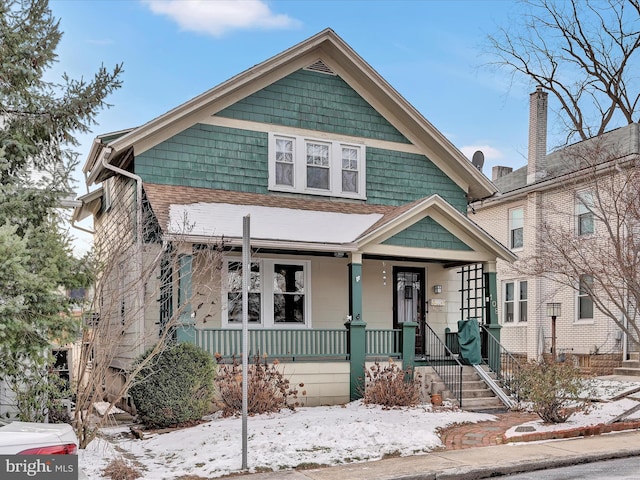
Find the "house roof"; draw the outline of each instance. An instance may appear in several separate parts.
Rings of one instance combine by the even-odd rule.
[[[586,168],[597,166],[603,166],[614,161],[622,161],[631,156],[640,154],[640,124],[634,123],[606,133],[600,136],[573,144],[548,154],[545,158],[545,172],[533,183],[527,183],[527,165],[493,181],[499,192],[496,200],[500,198],[500,194],[515,193],[521,190],[538,189],[550,187],[563,180],[569,175],[578,173]],[[596,149],[600,153],[600,158],[593,159],[593,153]]]
[[[496,190],[492,183],[441,133],[429,122],[331,29],[326,29],[316,35],[281,53],[249,69],[139,127],[98,138],[92,147],[84,169],[89,185],[100,180],[104,161],[115,162],[119,156],[132,147],[136,156],[194,124],[204,122],[221,110],[284,77],[319,60],[326,64],[377,110],[397,129],[473,199],[480,199],[492,195]]]
[[[331,202],[288,196],[279,196],[152,184],[145,184],[145,193],[164,233],[170,237],[176,236],[196,242],[206,243],[221,238],[230,243],[239,243],[242,237],[243,217],[249,215],[251,219],[251,236],[253,245],[263,247],[288,247],[320,251],[357,251],[390,255],[399,247],[387,246],[380,247],[380,243],[429,215],[446,228],[452,228],[457,236],[475,251],[490,252],[489,258],[499,257],[511,261],[515,259],[514,255],[466,217],[437,195],[401,206],[371,205],[339,201]],[[444,260],[452,260],[452,254],[423,249],[411,252],[419,257],[429,254]],[[370,249],[383,248],[376,253]]]

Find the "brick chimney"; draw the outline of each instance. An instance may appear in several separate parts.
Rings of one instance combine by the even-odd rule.
[[[547,115],[548,93],[543,91],[542,87],[538,86],[535,92],[530,94],[529,136],[528,145],[528,155],[527,184],[530,184],[547,176],[545,161],[546,157],[547,139]]]
[[[512,173],[513,169],[512,167],[504,166],[493,166],[492,171],[492,181],[494,181],[502,177],[511,173]]]

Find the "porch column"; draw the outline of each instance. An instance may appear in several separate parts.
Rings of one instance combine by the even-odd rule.
[[[350,284],[349,293],[349,309],[351,320],[348,325],[349,331],[350,375],[350,399],[355,400],[361,397],[360,390],[364,387],[365,375],[366,339],[366,324],[363,320],[362,315],[362,255],[358,253],[353,253],[351,257],[351,262],[349,265]]]
[[[195,343],[195,319],[191,317],[192,310],[191,306],[192,286],[192,255],[181,255],[178,260],[178,303],[179,319],[178,326],[176,330],[178,342]]]
[[[485,307],[486,317],[486,326],[488,331],[497,341],[497,345],[493,342],[488,342],[488,351],[487,351],[489,366],[495,372],[500,372],[500,353],[499,349],[501,325],[498,322],[498,308],[497,303],[498,299],[497,290],[497,281],[496,277],[497,273],[496,264],[495,260],[483,263],[483,270],[485,290],[484,294],[486,301]]]
[[[415,344],[416,330],[419,325],[415,322],[402,322],[402,352],[403,368],[406,372],[410,368],[412,373],[414,368],[415,350]]]

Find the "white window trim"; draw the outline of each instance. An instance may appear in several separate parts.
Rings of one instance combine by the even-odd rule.
[[[590,318],[579,318],[580,312],[580,299],[582,296],[580,293],[580,276],[577,281],[577,287],[575,291],[575,309],[574,324],[593,324],[595,320],[596,312],[595,303],[591,300],[592,304],[592,308],[593,316]]]
[[[366,145],[349,142],[332,141],[325,139],[318,139],[306,136],[268,133],[268,175],[268,190],[295,193],[301,193],[315,195],[366,200]],[[328,190],[306,187],[306,146],[307,142],[329,145],[330,177]],[[276,184],[276,138],[285,138],[293,141],[293,167],[294,171],[293,186]],[[356,148],[359,152],[358,165],[358,192],[342,192],[342,147]]]
[[[312,329],[311,308],[311,261],[283,258],[273,258],[257,259],[253,258],[250,262],[259,264],[260,278],[260,315],[261,323],[249,323],[249,329],[275,328],[288,329]],[[273,316],[273,301],[274,295],[272,277],[266,282],[265,272],[272,273],[274,264],[301,265],[304,269],[304,294],[305,298],[304,309],[305,324],[294,323],[275,323]],[[222,309],[222,328],[242,328],[242,322],[228,322],[228,292],[227,288],[228,282],[228,266],[230,262],[241,262],[243,258],[234,256],[224,257],[224,265],[222,273],[221,289]]]
[[[587,237],[595,235],[596,231],[596,217],[594,213],[590,207],[586,203],[582,201],[583,196],[590,195],[593,201],[593,192],[589,190],[585,190],[576,193],[575,200],[575,232],[577,236],[583,237]],[[579,216],[581,215],[580,211],[581,207],[587,208],[588,212],[583,213],[590,213],[592,217],[593,227],[593,232],[589,233],[580,233],[580,225]]]
[[[520,305],[523,299],[520,298],[520,289],[521,283],[526,282],[528,288],[528,279],[515,279],[513,280],[506,280],[502,282],[502,306],[501,304],[502,312],[502,325],[506,326],[523,325],[527,325],[529,321],[521,321],[520,316]],[[514,300],[513,298],[514,317],[513,321],[506,321],[506,311],[505,307],[506,301],[506,286],[509,282],[514,284]],[[527,317],[529,317],[529,292],[527,288]]]
[[[508,239],[507,243],[511,251],[522,251],[524,248],[524,206],[519,206],[517,207],[513,207],[508,210]],[[523,233],[522,246],[518,247],[512,247],[512,231],[516,229],[513,228],[512,217],[512,212],[516,210],[522,210],[522,227],[517,228],[522,228]]]

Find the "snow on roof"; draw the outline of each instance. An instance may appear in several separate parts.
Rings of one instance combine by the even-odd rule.
[[[250,214],[250,237],[259,239],[324,243],[347,243],[352,242],[384,216],[379,213],[362,214],[304,210],[253,205],[242,205],[223,203],[205,203],[201,202],[186,205],[172,204],[169,210],[169,233],[209,236],[242,237],[243,217]]]

